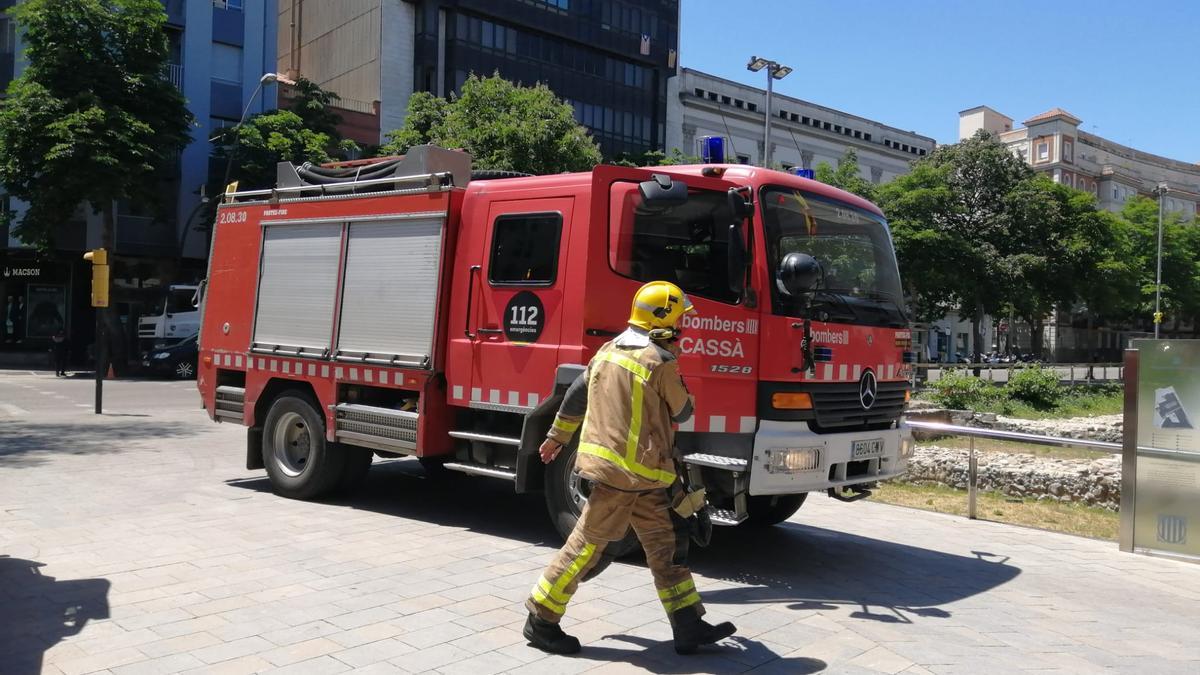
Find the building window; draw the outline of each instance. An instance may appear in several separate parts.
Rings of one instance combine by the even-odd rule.
[[[785,120],[789,118],[789,115],[787,111],[781,110],[779,112],[779,116]]]
[[[873,140],[872,139],[872,135],[869,133],[864,133],[863,136],[864,140],[869,141]]]
[[[924,156],[927,154],[927,150],[925,149],[920,149],[918,153],[920,156]]]
[[[1069,141],[1063,141],[1063,161],[1069,162],[1073,160],[1073,144]]]
[[[707,96],[709,100],[713,101],[717,101],[718,99],[718,94],[714,92],[707,92]]]
[[[16,36],[15,23],[10,17],[4,16],[0,16],[0,54],[11,55],[16,52],[17,41]]]
[[[862,137],[862,135],[860,131],[856,130],[854,131],[853,132],[853,137],[857,139]]]
[[[731,97],[726,95],[722,95],[724,96],[721,96],[721,102],[725,104],[730,104],[731,102]]]
[[[702,98],[706,95],[704,90],[699,88],[695,88],[694,90],[694,94],[696,97],[700,97]]]
[[[212,78],[221,81],[238,84],[242,83],[242,65],[243,51],[241,47],[219,43],[212,43]]]
[[[1113,190],[1113,199],[1115,200],[1119,199],[1119,192],[1118,188],[1114,187]]]
[[[517,214],[499,216],[495,221],[491,256],[488,278],[491,285],[531,285],[550,286],[555,282],[562,215],[557,213]]]
[[[832,126],[830,122],[823,122],[821,127],[825,130],[831,130]]]
[[[800,118],[800,116],[799,115],[795,113],[791,113],[790,118],[791,121],[795,123],[799,122]]]
[[[1049,159],[1049,144],[1046,142],[1039,142],[1037,145],[1037,161],[1045,161]]]
[[[805,125],[809,125],[810,123],[810,118],[806,116],[802,117],[801,118],[801,124]]]
[[[744,108],[745,104],[744,100],[738,99],[734,99],[734,103],[735,107],[740,108]]]
[[[243,8],[243,4],[244,0],[213,0],[213,6],[217,8],[237,11],[241,11]]]
[[[737,162],[741,164],[750,165],[750,156],[742,154],[737,154]]]
[[[795,167],[795,165],[790,163],[785,162],[781,162],[781,166],[783,171],[787,172],[791,172]]]
[[[752,112],[756,112],[757,110],[757,104],[755,103],[747,103],[747,109]]]

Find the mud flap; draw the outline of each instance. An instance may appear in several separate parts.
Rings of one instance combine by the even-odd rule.
[[[247,430],[247,441],[246,470],[265,469],[262,453],[263,439],[263,427],[249,427]]]

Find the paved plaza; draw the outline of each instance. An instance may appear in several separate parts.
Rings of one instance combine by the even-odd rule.
[[[563,625],[586,645],[579,657],[550,657],[527,647],[520,633],[525,595],[558,543],[539,495],[514,496],[508,483],[470,476],[430,481],[414,460],[377,461],[362,492],[325,503],[295,502],[273,496],[262,471],[244,471],[244,428],[208,422],[192,383],[123,380],[105,385],[106,415],[91,414],[92,383],[85,379],[57,380],[48,373],[0,371],[0,673],[237,673],[438,672],[477,675],[500,672],[811,673],[1200,672],[1200,565],[1119,553],[1116,544],[869,503],[843,504],[815,494],[790,523],[763,531],[718,529],[712,547],[693,552],[693,564],[711,619],[735,621],[739,635],[696,657],[677,657],[647,569],[637,562],[617,564],[580,589]]]

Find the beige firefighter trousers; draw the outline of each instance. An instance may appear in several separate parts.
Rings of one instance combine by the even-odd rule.
[[[565,544],[537,581],[526,604],[530,612],[545,620],[558,623],[579,584],[599,562],[607,545],[623,538],[628,528],[632,526],[643,548],[661,601],[668,616],[682,608],[692,606],[702,615],[704,610],[686,561],[688,546],[687,522],[670,512],[667,490],[659,489],[637,492],[623,491],[595,482],[581,517]]]

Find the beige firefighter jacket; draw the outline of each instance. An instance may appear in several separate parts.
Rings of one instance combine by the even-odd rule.
[[[582,425],[576,466],[583,477],[622,490],[643,490],[667,487],[675,480],[673,455],[674,435],[673,423],[685,422],[692,414],[693,400],[678,372],[678,363],[674,355],[646,339],[638,340],[636,331],[631,341],[626,334],[605,344],[591,360],[587,369],[568,390],[548,437],[566,445]]]

